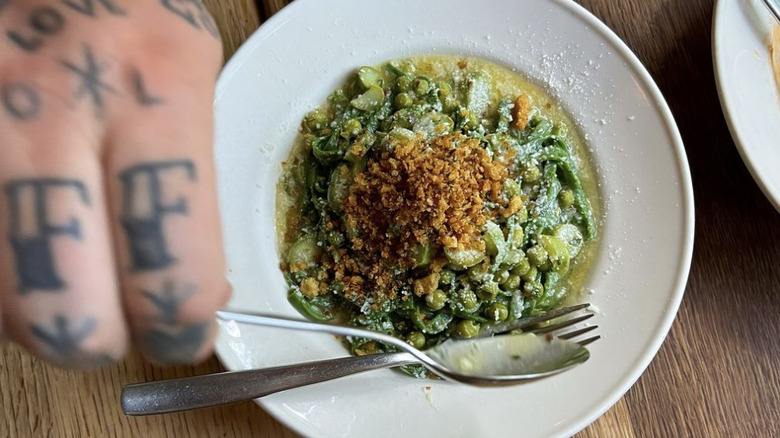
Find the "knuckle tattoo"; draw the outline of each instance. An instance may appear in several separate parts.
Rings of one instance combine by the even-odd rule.
[[[82,204],[89,206],[90,201],[86,186],[81,181],[70,179],[43,178],[35,179],[13,180],[5,185],[10,215],[10,229],[9,238],[16,263],[16,272],[19,282],[18,289],[21,295],[37,291],[52,292],[60,292],[67,286],[57,269],[52,248],[52,241],[55,237],[66,236],[78,241],[82,240],[82,230],[80,221],[73,217],[65,224],[53,224],[49,212],[51,191],[56,189],[63,190],[68,189],[75,192]],[[22,223],[23,213],[28,213],[24,216],[34,219],[28,223]]]
[[[79,86],[73,97],[78,100],[89,98],[91,101],[96,112],[102,111],[104,107],[104,93],[116,94],[116,90],[105,82],[102,76],[105,72],[105,67],[100,65],[96,59],[94,54],[89,45],[83,44],[83,52],[84,64],[76,64],[69,61],[61,61],[61,64],[72,73],[76,75],[80,81]]]
[[[163,176],[167,172],[177,169],[184,170],[187,178],[191,181],[196,181],[195,166],[191,160],[175,160],[173,161],[149,162],[132,166],[121,173],[120,178],[123,187],[122,224],[130,247],[132,268],[135,271],[152,271],[164,269],[172,265],[176,260],[170,253],[163,229],[163,220],[167,215],[187,215],[189,211],[187,199],[182,196],[172,203],[164,203],[162,192]]]
[[[69,272],[60,272],[53,241],[65,238],[84,244],[82,220],[75,216],[64,219],[52,214],[55,193],[70,192],[76,205],[91,208],[88,189],[82,180],[70,178],[39,177],[9,180],[3,187],[9,211],[9,228],[8,237],[20,296],[35,293],[64,293],[67,289]],[[165,225],[170,216],[188,216],[190,207],[187,195],[170,200],[164,199],[164,186],[183,176],[188,182],[197,183],[196,167],[191,159],[141,162],[124,169],[119,175],[122,193],[120,223],[126,238],[132,275],[151,272],[165,273],[179,260],[170,247]],[[110,74],[115,67],[107,62],[110,58],[87,42],[81,42],[80,49],[55,59],[59,68],[53,72],[73,79],[69,100],[92,110],[100,118],[113,98],[129,97],[142,109],[166,105],[166,98],[154,90],[140,68],[131,65],[127,75],[119,79]],[[198,285],[190,283],[178,284],[175,279],[163,278],[158,288],[141,289],[140,296],[155,310],[155,323],[138,331],[138,341],[147,354],[162,362],[181,363],[193,360],[208,337],[212,321],[198,322],[182,321],[181,308],[196,293]],[[129,16],[128,5],[115,0],[59,0],[30,8],[22,18],[0,31],[0,40],[4,37],[12,49],[24,56],[42,56],[38,53],[51,41],[64,33],[78,19],[124,18]],[[29,323],[29,332],[40,347],[58,363],[70,365],[111,363],[114,359],[110,355],[83,351],[83,344],[98,329],[98,320],[92,316],[72,317],[57,313],[49,322],[36,321]],[[0,116],[15,122],[38,122],[46,109],[48,96],[34,79],[23,78],[0,83]],[[157,5],[195,30],[220,38],[216,23],[200,0],[158,0]],[[22,0],[0,0],[0,15],[11,5]]]
[[[55,362],[64,365],[88,366],[103,365],[111,363],[115,360],[108,354],[87,352],[82,350],[82,345],[85,340],[94,333],[97,327],[97,321],[91,317],[84,317],[75,322],[64,315],[57,314],[51,324],[46,325],[31,323],[30,329],[33,336],[48,354],[52,355]]]
[[[142,330],[138,337],[142,347],[151,357],[166,363],[177,363],[188,362],[194,359],[208,335],[210,322],[201,322],[190,324],[182,324],[180,313],[182,304],[196,293],[196,287],[192,284],[185,284],[178,289],[172,280],[166,279],[163,283],[163,289],[158,292],[145,290],[141,292],[156,310],[159,323],[152,328]]]
[[[3,106],[12,118],[21,121],[35,120],[40,114],[42,104],[40,95],[36,89],[29,85],[21,82],[4,84],[0,89],[0,100]]]

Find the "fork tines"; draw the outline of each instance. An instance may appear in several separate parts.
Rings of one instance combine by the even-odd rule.
[[[552,324],[547,324],[556,319],[587,308],[591,304],[583,304],[555,309],[544,314],[522,318],[514,321],[491,326],[480,332],[476,337],[485,337],[505,333],[516,330],[538,334],[554,333],[565,328],[571,327],[588,319],[595,315],[591,313],[579,316]],[[594,325],[580,329],[555,335],[559,338],[569,340],[590,332],[599,327]],[[599,339],[599,334],[577,342],[582,346],[587,345]]]
[[[589,314],[551,325],[529,330],[530,333],[541,334],[552,333],[564,328],[569,327],[592,317],[594,314]],[[594,324],[577,330],[555,335],[561,339],[570,340],[574,338],[590,332],[599,327]],[[601,338],[600,335],[596,335],[577,342],[580,346],[585,346]]]

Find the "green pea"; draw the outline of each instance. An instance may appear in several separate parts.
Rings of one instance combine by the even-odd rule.
[[[538,271],[536,267],[531,267],[526,273],[526,274],[520,276],[522,280],[527,281],[535,281],[536,278],[538,274]]]
[[[444,285],[449,286],[455,278],[455,276],[454,272],[448,269],[442,269],[440,272],[440,285]]]
[[[476,283],[481,283],[489,277],[486,267],[481,264],[478,264],[468,269],[468,275],[471,280]]]
[[[414,331],[406,334],[406,341],[415,348],[420,349],[424,347],[426,340],[425,335],[418,331]]]
[[[344,235],[340,232],[333,230],[326,232],[326,239],[332,246],[337,247],[341,247],[344,243],[345,239]]]
[[[544,288],[542,284],[538,282],[534,281],[527,281],[523,286],[524,295],[530,299],[537,299],[543,296]]]
[[[567,209],[571,207],[574,203],[574,195],[572,191],[568,189],[564,189],[559,192],[558,198],[559,204],[562,209]]]
[[[471,338],[475,336],[479,333],[480,328],[480,324],[474,321],[470,320],[462,320],[457,324],[456,329],[458,335],[464,338]]]
[[[541,178],[542,174],[541,170],[538,166],[532,165],[525,169],[522,176],[524,182],[532,183],[536,182]]]
[[[438,84],[439,89],[438,92],[439,97],[443,99],[450,95],[452,91],[452,88],[450,84],[446,82],[442,82]]]
[[[501,292],[498,285],[495,281],[488,281],[478,287],[477,293],[478,297],[484,300],[492,300]]]
[[[442,290],[438,289],[430,293],[425,296],[425,300],[428,307],[433,310],[438,310],[442,309],[445,305],[447,301],[447,296]]]
[[[477,306],[478,302],[477,296],[473,291],[469,290],[465,290],[460,293],[459,301],[465,310],[473,310]]]
[[[322,248],[317,243],[317,238],[312,235],[305,235],[297,240],[290,249],[287,256],[287,261],[290,265],[297,264],[301,264],[306,265],[306,267],[316,264],[322,252]]]
[[[346,122],[343,126],[340,134],[344,139],[350,139],[356,137],[360,132],[362,128],[362,125],[358,119],[352,118]]]
[[[403,76],[401,76],[397,79],[396,84],[397,88],[401,91],[410,91],[413,80],[412,78],[406,75]]]
[[[307,129],[311,132],[315,132],[320,130],[326,127],[327,121],[326,115],[319,111],[313,111],[307,115],[304,122]]]
[[[509,269],[507,268],[503,268],[496,271],[493,275],[493,280],[499,283],[504,283],[502,282],[506,281],[509,276]]]
[[[504,290],[508,291],[512,291],[517,290],[520,285],[521,279],[519,275],[509,275],[507,279],[501,284]]]
[[[442,103],[442,107],[445,112],[450,113],[454,112],[459,109],[460,104],[458,100],[452,96],[447,96]]]
[[[426,94],[429,90],[430,85],[428,81],[424,79],[417,79],[414,83],[414,91],[418,96]]]
[[[404,109],[412,106],[414,102],[412,97],[407,93],[403,92],[398,94],[395,98],[394,102],[396,109]]]
[[[529,261],[530,265],[538,268],[546,263],[548,259],[548,254],[546,250],[541,245],[537,244],[528,249],[526,253],[527,257]]]
[[[494,322],[500,322],[506,320],[508,316],[508,310],[507,306],[501,303],[493,303],[485,309],[484,313],[485,317]]]
[[[531,269],[530,263],[529,263],[528,259],[524,257],[518,263],[511,271],[511,275],[522,276],[528,273]]]
[[[513,198],[513,197],[522,195],[522,189],[520,184],[515,180],[510,178],[505,181],[504,187],[504,191],[508,198],[509,199]]]

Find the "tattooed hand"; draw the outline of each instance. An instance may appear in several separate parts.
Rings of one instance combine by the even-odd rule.
[[[222,57],[216,25],[199,0],[0,0],[0,338],[6,336],[39,356],[64,367],[85,368],[119,360],[129,349],[132,341],[152,361],[168,364],[196,362],[210,353],[215,332],[214,311],[227,300],[229,288],[224,277],[212,161],[212,107],[214,84]]]

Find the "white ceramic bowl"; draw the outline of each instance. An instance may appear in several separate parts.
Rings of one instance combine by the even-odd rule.
[[[559,99],[581,129],[597,166],[604,213],[600,248],[587,286],[593,293],[587,297],[598,309],[595,322],[604,338],[591,346],[592,358],[586,364],[554,378],[512,388],[481,389],[440,381],[416,380],[387,369],[267,396],[258,402],[275,417],[303,435],[327,437],[502,436],[547,437],[571,435],[593,421],[621,397],[645,369],[661,345],[677,311],[686,282],[692,250],[694,216],[691,180],[681,139],[669,109],[654,82],[633,54],[607,27],[571,1],[464,0],[298,0],[265,23],[236,54],[220,77],[216,102],[217,134],[216,160],[230,280],[236,291],[229,307],[298,316],[286,300],[286,287],[279,269],[273,227],[275,186],[303,115],[315,107],[357,67],[415,54],[440,53],[482,57],[508,66],[532,78]],[[223,324],[217,351],[225,366],[232,370],[279,365],[346,355],[345,349],[334,338],[322,335],[227,324]]]
[[[757,183],[774,206],[780,211],[780,94],[772,72],[768,48],[769,34],[775,22],[770,13],[760,0],[719,0],[714,14],[712,47],[715,72],[722,108],[733,138],[744,161]]]

